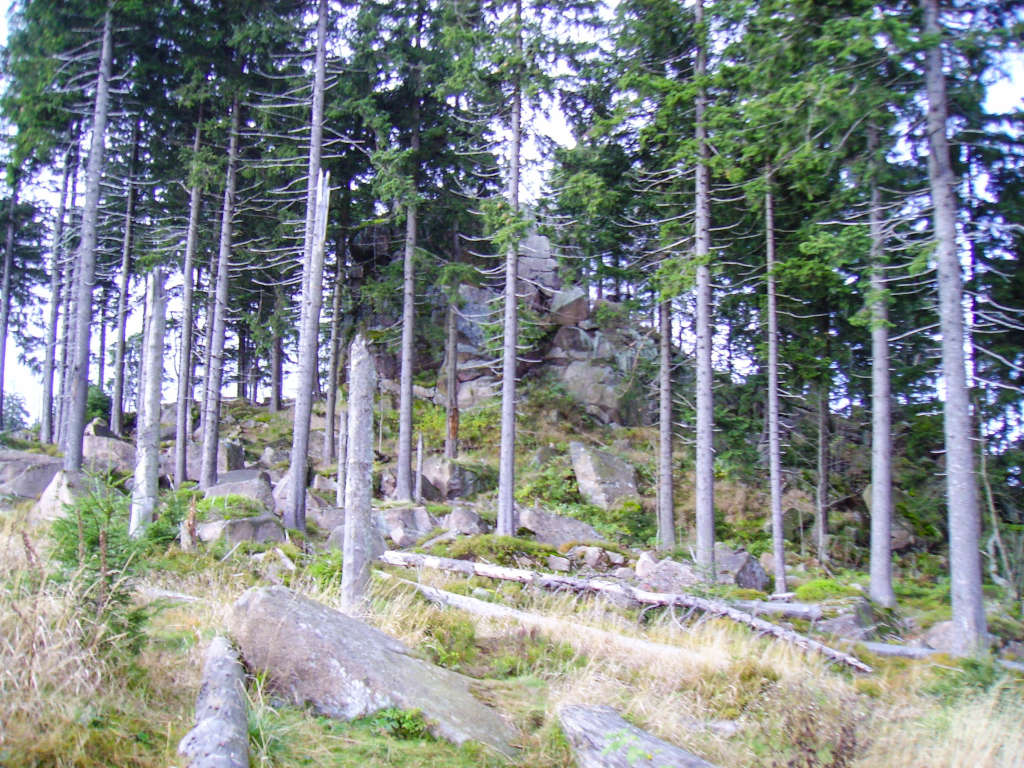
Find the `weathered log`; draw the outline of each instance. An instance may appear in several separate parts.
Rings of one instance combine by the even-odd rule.
[[[216,636],[207,649],[200,690],[197,698],[195,727],[185,735],[178,747],[179,753],[189,758],[188,768],[249,768],[247,703],[244,682],[244,673],[236,652],[224,637]]]
[[[564,733],[574,753],[579,768],[662,768],[667,765],[676,768],[715,768],[712,764],[686,750],[663,741],[627,722],[611,707],[564,706],[559,711],[559,719]]]
[[[611,645],[636,653],[651,654],[667,657],[694,656],[692,652],[677,646],[627,636],[559,618],[530,613],[499,604],[477,599],[406,580],[400,579],[402,583],[410,585],[430,601],[443,606],[452,607],[477,615],[493,618],[513,620],[524,626],[532,626],[564,637],[566,632],[571,632],[573,636],[586,638],[604,647]]]
[[[872,672],[871,667],[849,654],[839,651],[789,629],[784,628],[737,609],[721,601],[679,593],[660,593],[635,588],[619,583],[596,579],[582,579],[553,574],[543,574],[523,569],[402,552],[389,551],[380,556],[380,560],[391,565],[416,568],[427,568],[529,584],[546,589],[596,593],[611,598],[655,606],[675,606],[696,609],[712,615],[724,617],[750,627],[758,632],[790,643],[805,650],[815,652],[834,662],[838,662],[863,672]]]

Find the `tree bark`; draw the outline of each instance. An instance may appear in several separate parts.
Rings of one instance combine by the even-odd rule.
[[[16,209],[18,204],[18,180],[16,179],[13,186],[11,197],[6,230],[5,249],[0,298],[0,430],[5,429],[4,416],[4,392],[6,365],[6,345],[9,329],[9,322],[11,302],[10,294],[12,277],[15,222]]]
[[[370,563],[376,555],[372,537],[373,402],[375,386],[373,365],[364,336],[359,332],[353,341],[350,354],[348,438],[347,443],[347,465],[345,483],[345,524],[343,544],[343,569],[341,589],[341,611],[352,614],[361,612],[370,575]]]
[[[344,241],[339,237],[337,260],[332,298],[330,329],[328,372],[328,380],[326,384],[326,401],[323,457],[326,462],[335,461],[337,448],[336,431],[339,367],[341,327],[340,320]]]
[[[344,508],[347,472],[348,424],[348,407],[344,406],[339,409],[338,420],[336,487],[336,494],[335,503],[337,507]]]
[[[144,335],[144,349],[141,376],[144,391],[140,393],[136,437],[136,465],[132,492],[129,534],[134,537],[142,535],[145,527],[152,523],[158,495],[160,420],[165,324],[165,309],[164,276],[162,268],[158,266],[153,269],[149,276],[149,288],[147,292],[148,320]]]
[[[179,373],[177,396],[174,463],[175,467],[175,485],[180,488],[187,479],[187,465],[188,447],[191,441],[190,427],[191,423],[193,354],[194,313],[193,309],[194,283],[194,266],[201,201],[201,187],[197,180],[193,178],[191,187],[185,251],[182,270],[183,284],[183,305]],[[193,158],[200,151],[202,110],[201,109],[196,122],[193,145]]]
[[[675,530],[675,518],[673,484],[673,423],[671,357],[671,299],[662,299],[658,304],[658,311],[660,338],[659,343],[659,444],[658,467],[658,493],[657,497],[658,509],[658,539],[659,549],[670,550],[676,545]]]
[[[64,260],[64,228],[70,176],[73,165],[77,166],[77,161],[72,162],[73,144],[69,144],[64,157],[61,189],[55,225],[51,263],[49,293],[47,304],[47,321],[45,331],[45,342],[42,383],[43,387],[40,426],[40,441],[47,444],[55,442],[54,415],[54,380],[56,364],[57,340],[57,330],[60,310],[61,276]]]
[[[77,259],[69,256],[64,259],[61,282],[62,325],[60,344],[60,386],[57,406],[56,441],[61,448],[66,450],[68,426],[71,378],[71,358],[73,354],[75,318],[73,308],[73,293],[75,289],[75,280]],[[75,149],[76,159],[76,167],[71,179],[71,186],[69,210],[71,219],[70,230],[75,231],[75,214],[77,210],[78,170],[77,166],[80,161],[80,147],[76,145]]]
[[[501,413],[498,503],[496,535],[514,536],[518,526],[514,495],[515,487],[515,427],[518,324],[517,289],[518,267],[518,242],[507,246],[505,269]],[[510,133],[509,176],[508,199],[513,216],[519,214],[519,203],[522,94],[522,75],[518,72],[514,75]],[[523,45],[521,29],[522,2],[515,0],[516,49],[521,52]]]
[[[714,545],[714,518],[713,375],[711,353],[713,329],[711,321],[712,292],[709,262],[710,254],[710,186],[708,162],[707,129],[705,120],[706,96],[703,86],[698,86],[695,108],[697,151],[695,202],[695,245],[697,305],[696,318],[696,473],[695,491],[696,543],[696,561],[706,579],[713,582],[715,578]],[[702,80],[706,73],[706,44],[702,41],[697,46],[695,77]],[[699,29],[704,21],[703,0],[695,0],[695,22]]]
[[[446,459],[453,460],[458,456],[458,440],[460,415],[458,401],[458,345],[457,304],[458,288],[454,287],[449,299],[446,315],[446,354],[447,364],[445,372],[446,380],[446,435],[444,453]],[[458,264],[460,254],[460,235],[456,230],[453,235],[453,261]]]
[[[285,527],[305,531],[306,476],[308,469],[309,435],[313,393],[317,383],[317,352],[322,292],[324,249],[330,180],[321,173],[322,132],[323,128],[327,16],[327,0],[318,0],[317,45],[314,67],[313,99],[310,131],[303,269],[298,362],[299,366],[290,467],[291,481],[284,517]]]
[[[99,69],[96,86],[91,143],[86,176],[86,195],[77,257],[78,271],[76,282],[76,328],[68,414],[68,423],[64,462],[64,470],[73,473],[80,472],[82,465],[90,350],[90,329],[95,271],[100,188],[104,159],[104,145],[109,104],[109,89],[112,65],[112,3],[108,3],[104,21]]]
[[[877,178],[874,172],[870,181],[871,191],[869,223],[871,242],[871,272],[870,277],[871,295],[872,387],[872,441],[870,565],[869,597],[875,602],[887,607],[893,606],[896,601],[892,581],[891,542],[892,512],[892,456],[888,302],[885,292],[882,220],[880,192]],[[868,147],[873,156],[878,152],[878,133],[876,125],[869,126]],[[872,158],[873,171],[877,171],[877,160]]]
[[[210,288],[214,289],[212,317],[208,319],[209,343],[203,406],[201,462],[199,484],[201,488],[208,488],[216,483],[219,433],[219,417],[223,369],[230,260],[232,246],[240,120],[240,106],[236,97],[231,108],[231,123],[219,247],[215,275]]]
[[[245,672],[237,652],[224,636],[215,636],[207,650],[196,706],[195,725],[180,742],[178,752],[189,759],[188,768],[249,768],[248,702],[245,687]]]
[[[127,174],[126,206],[124,220],[121,261],[118,284],[113,394],[112,398],[110,428],[115,435],[121,436],[123,431],[124,403],[125,349],[128,291],[132,260],[135,195],[133,176],[138,157],[140,134],[140,123],[136,118],[132,132],[132,147]],[[101,356],[105,352],[101,348]]]
[[[979,651],[985,646],[986,625],[981,582],[980,513],[971,434],[970,402],[965,371],[962,278],[956,243],[956,206],[954,177],[946,132],[947,102],[941,43],[936,43],[926,54],[925,73],[928,104],[927,129],[929,144],[929,170],[935,234],[943,381],[945,385],[944,426],[952,608],[957,650],[967,653]],[[938,0],[922,0],[925,35],[940,37]]]
[[[281,326],[279,322],[274,322],[272,326],[271,359],[270,358],[271,389],[269,410],[272,414],[280,411],[282,406],[283,360],[284,356]],[[279,317],[285,312],[285,301],[280,286],[275,286],[275,307]]]
[[[830,438],[828,421],[830,388],[827,374],[819,381],[816,406],[818,439],[817,448],[817,476],[815,500],[816,524],[815,546],[817,558],[820,564],[826,565],[828,561],[829,509],[828,491],[829,481],[829,442]]]
[[[775,273],[774,200],[770,170],[766,175],[767,188],[765,198],[767,319],[768,415],[770,509],[772,537],[774,592],[779,594],[787,591],[782,501],[782,483],[779,421],[778,344],[778,332],[777,301]]]

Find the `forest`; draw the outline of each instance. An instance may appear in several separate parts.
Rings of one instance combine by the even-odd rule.
[[[618,0],[14,0],[1,59],[4,259],[0,289],[0,442],[58,456],[65,475],[90,468],[89,439],[102,434],[132,442],[135,462],[121,476],[130,538],[158,528],[174,493],[217,486],[225,437],[263,435],[244,449],[276,451],[275,506],[288,536],[315,538],[324,519],[312,491],[337,473],[337,507],[343,507],[347,419],[355,419],[355,359],[368,349],[374,371],[375,420],[356,428],[371,438],[375,506],[423,500],[423,458],[467,467],[447,498],[472,497],[500,543],[529,531],[526,508],[542,506],[593,525],[603,539],[685,560],[712,586],[727,544],[753,554],[770,580],[764,596],[790,600],[810,572],[826,581],[849,577],[878,615],[899,615],[916,588],[938,588],[954,656],[983,657],[991,647],[1024,647],[1024,104],[993,106],[988,90],[1020,61],[1024,3],[992,0]],[[565,454],[580,439],[634,463],[640,492],[622,504],[583,504]],[[29,425],[20,391],[41,391],[39,422]],[[13,355],[34,380],[15,382]]]

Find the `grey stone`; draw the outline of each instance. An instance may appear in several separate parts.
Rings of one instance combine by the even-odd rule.
[[[896,519],[893,523],[890,536],[890,547],[893,552],[902,552],[914,546],[917,542],[909,523],[903,520]]]
[[[694,566],[667,559],[663,559],[645,576],[640,576],[639,566],[637,573],[639,578],[643,581],[654,591],[673,593],[683,592],[702,581],[698,572]]]
[[[768,576],[759,560],[755,558],[743,549],[733,550],[722,544],[717,544],[715,548],[715,564],[718,583],[733,584],[745,589],[752,589],[764,592],[769,588],[769,580]]]
[[[551,555],[547,559],[547,566],[550,571],[561,572],[569,572],[571,569],[571,561],[566,557]]]
[[[550,311],[553,322],[561,326],[575,325],[585,320],[589,313],[589,304],[586,292],[580,286],[573,286],[565,290],[558,292],[552,297]]]
[[[439,526],[438,521],[428,513],[425,507],[415,505],[392,506],[378,511],[378,527],[386,531],[395,544],[401,547],[408,547]]]
[[[307,521],[316,525],[320,530],[329,532],[344,524],[345,516],[344,509],[331,505],[326,505],[322,507],[315,507],[307,509]]]
[[[101,472],[115,471],[124,474],[131,474],[135,471],[136,457],[135,444],[115,438],[88,434],[83,436],[83,465],[92,471]]]
[[[567,555],[571,560],[581,562],[585,566],[593,570],[603,571],[607,569],[610,564],[607,557],[607,553],[602,548],[595,546],[576,546],[569,550]]]
[[[612,708],[607,706],[591,707],[569,705],[559,708],[558,715],[564,734],[572,749],[577,768],[715,768],[711,764],[691,752],[661,740],[627,722]]]
[[[585,522],[547,512],[535,507],[519,508],[519,526],[533,532],[538,542],[558,547],[574,542],[598,540],[600,536],[594,528]]]
[[[85,426],[84,434],[86,435],[109,438],[116,438],[117,437],[111,430],[107,421],[101,417],[96,417]]]
[[[273,489],[273,495],[272,508],[279,514],[283,514],[288,501],[288,495],[290,491],[292,475],[291,471],[286,471]],[[321,507],[326,505],[318,497],[310,492],[309,488],[305,488],[305,502],[306,514],[309,515],[311,510]]]
[[[626,557],[622,554],[618,552],[610,550],[604,550],[606,557],[611,565],[617,567],[626,565]]]
[[[657,558],[651,552],[642,552],[638,558],[635,567],[635,573],[637,577],[644,580],[650,577],[654,572],[658,564]]]
[[[0,495],[6,495],[37,499],[42,495],[62,466],[62,458],[24,451],[0,450]]]
[[[290,461],[290,453],[287,451],[269,445],[265,447],[260,456],[259,463],[263,466],[267,468]]]
[[[217,483],[205,490],[205,498],[220,497],[230,495],[236,495],[252,499],[262,504],[267,511],[273,510],[274,506],[273,493],[269,475],[264,471],[255,469],[247,470],[242,469],[219,474]]]
[[[81,476],[71,475],[60,469],[55,474],[28,515],[27,521],[29,525],[33,525],[52,521],[64,515],[66,511],[66,507],[74,503],[77,498],[85,493],[86,489]]]
[[[587,502],[606,510],[610,510],[623,499],[638,498],[635,468],[623,460],[605,451],[587,447],[578,442],[571,442],[569,447],[574,471],[581,494]]]
[[[958,645],[956,641],[956,629],[953,621],[943,621],[935,624],[926,631],[922,639],[925,645],[935,650],[943,653],[954,654],[958,653]]]
[[[419,709],[437,736],[458,744],[477,740],[511,757],[516,734],[499,714],[471,694],[475,681],[414,656],[404,644],[358,620],[277,586],[248,589],[233,606],[229,620],[230,629],[249,668],[265,674],[269,690],[300,705],[309,705],[319,714],[345,720],[367,716],[386,708]]]
[[[441,526],[447,530],[460,534],[470,535],[487,533],[488,528],[477,512],[466,504],[454,504],[450,513],[441,519]]]
[[[210,521],[197,524],[196,528],[197,538],[202,541],[209,542],[222,538],[231,546],[243,541],[265,542],[272,541],[286,541],[285,532],[280,522],[275,516],[263,516]]]
[[[244,468],[244,450],[241,442],[232,439],[228,440],[220,440],[218,448],[218,472],[230,472],[236,470],[240,470]]]
[[[492,483],[488,481],[488,475],[479,468],[439,456],[427,456],[423,463],[423,476],[438,492],[439,500],[448,500],[463,497],[469,497],[491,489]]]
[[[621,394],[624,389],[624,377],[612,367],[575,359],[560,371],[561,380],[570,394],[581,403],[587,413],[605,424],[622,421]]]
[[[612,571],[612,575],[621,580],[632,580],[636,575],[635,571],[631,568],[623,566],[616,568]]]

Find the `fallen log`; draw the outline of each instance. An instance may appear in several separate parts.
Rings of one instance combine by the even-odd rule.
[[[208,647],[196,706],[195,727],[185,735],[178,747],[179,753],[189,758],[188,768],[249,768],[248,737],[248,717],[243,670],[236,652],[224,637],[216,636]]]
[[[461,595],[403,579],[397,580],[414,588],[430,601],[441,606],[452,607],[477,615],[492,618],[513,620],[524,626],[531,626],[564,637],[568,630],[574,637],[583,637],[604,647],[610,644],[618,646],[628,651],[676,658],[687,655],[697,657],[693,653],[680,647],[627,636],[559,618],[530,613],[499,604]]]
[[[597,579],[582,579],[556,574],[544,574],[523,569],[405,552],[387,551],[379,559],[384,563],[401,567],[426,568],[528,584],[555,591],[566,590],[599,594],[606,597],[655,606],[692,608],[716,616],[727,618],[750,627],[760,633],[785,641],[805,650],[815,652],[834,662],[838,662],[863,672],[872,672],[871,667],[851,655],[827,646],[813,639],[771,623],[717,600],[679,593],[658,593],[631,587],[620,583]]]
[[[563,731],[572,749],[579,768],[661,768],[666,765],[678,768],[714,768],[713,764],[686,750],[663,741],[627,722],[612,707],[563,706],[558,713]]]

